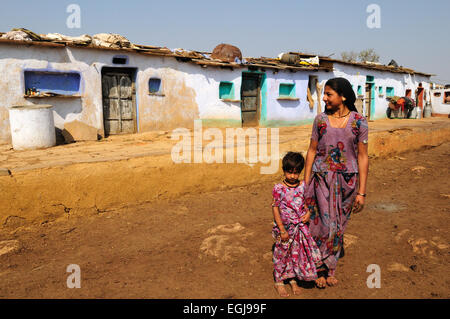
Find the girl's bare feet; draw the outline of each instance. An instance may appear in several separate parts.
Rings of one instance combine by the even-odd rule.
[[[326,280],[327,284],[330,286],[336,286],[338,284],[338,280],[333,276],[329,276]]]
[[[288,297],[290,296],[288,292],[286,290],[285,286],[283,282],[276,282],[275,284],[275,288],[281,297]]]
[[[289,283],[293,291],[294,295],[300,295],[301,293],[301,288],[298,286],[296,281],[295,280],[291,280]]]
[[[315,279],[315,283],[317,287],[322,289],[326,287],[327,280],[326,282],[325,277],[322,276],[320,277],[316,280]]]

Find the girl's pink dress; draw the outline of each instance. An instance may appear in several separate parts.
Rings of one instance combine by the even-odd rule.
[[[273,248],[274,280],[278,282],[288,279],[295,278],[306,281],[311,281],[317,279],[316,264],[321,263],[321,255],[319,249],[310,234],[308,225],[301,222],[301,218],[306,212],[304,202],[304,196],[305,188],[303,180],[297,187],[289,187],[283,184],[276,184],[273,189],[273,201],[272,206],[279,207],[281,219],[290,239],[287,243],[283,243],[279,237],[281,235],[278,227],[275,222],[272,231],[272,235],[276,241]]]

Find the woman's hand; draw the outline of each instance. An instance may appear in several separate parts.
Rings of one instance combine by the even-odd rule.
[[[309,211],[307,211],[307,213],[301,217],[301,222],[305,224],[309,222],[310,221],[310,217],[311,215]]]
[[[353,213],[358,213],[362,211],[364,207],[365,201],[365,197],[360,195],[357,195],[354,202],[353,207]]]

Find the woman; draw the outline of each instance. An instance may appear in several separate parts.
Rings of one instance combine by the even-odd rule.
[[[356,98],[349,81],[343,78],[333,78],[326,82],[324,92],[325,111],[315,117],[310,144],[307,154],[305,168],[305,182],[308,186],[306,193],[306,202],[311,214],[310,231],[322,254],[323,266],[318,270],[319,274],[316,284],[319,288],[323,288],[327,285],[333,286],[338,283],[335,274],[338,259],[344,255],[343,246],[343,238],[347,222],[353,209],[353,213],[358,213],[363,209],[366,193],[366,184],[368,172],[368,125],[366,119],[358,113],[354,104]]]

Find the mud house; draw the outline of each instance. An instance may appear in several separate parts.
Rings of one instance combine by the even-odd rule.
[[[443,117],[450,117],[450,87],[446,87],[448,88],[436,88],[431,90],[431,98],[432,112],[432,116]]]
[[[301,125],[311,123],[315,116],[323,110],[322,93],[324,83],[330,78],[338,76],[345,77],[351,82],[358,97],[357,106],[364,115],[373,120],[386,117],[387,97],[394,95],[409,95],[414,97],[421,82],[424,93],[429,97],[429,75],[404,68],[365,63],[350,63],[325,57],[318,57],[295,52],[283,54],[278,58],[245,58],[228,61],[214,57],[211,53],[132,44],[121,38],[116,41],[94,42],[95,37],[73,38],[49,35],[23,39],[0,38],[0,140],[9,141],[11,137],[8,108],[14,105],[53,104],[55,125],[59,131],[75,140],[95,139],[99,136],[114,134],[143,132],[155,130],[170,130],[181,127],[192,128],[195,119],[201,119],[204,126],[224,127],[259,126],[272,127]],[[423,106],[424,100],[422,93],[419,100],[419,106]]]

